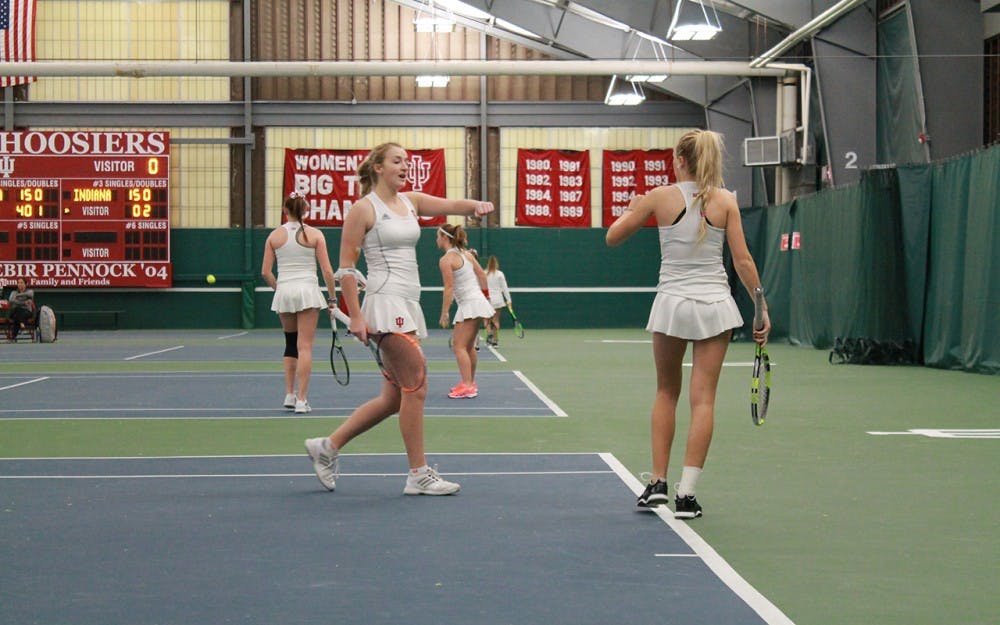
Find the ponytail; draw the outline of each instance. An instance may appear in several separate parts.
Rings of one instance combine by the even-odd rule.
[[[685,159],[688,170],[695,180],[698,190],[694,198],[701,202],[701,220],[699,226],[698,242],[703,239],[707,231],[704,207],[714,190],[722,188],[724,184],[722,175],[723,145],[722,135],[716,132],[705,130],[696,130],[687,133],[681,137],[675,149],[676,153]]]
[[[306,199],[305,196],[293,190],[285,200],[283,206],[288,215],[298,221],[302,222],[309,208],[309,204]]]
[[[451,241],[455,247],[461,250],[467,249],[468,241],[468,237],[464,228],[460,225],[446,223],[439,227]]]

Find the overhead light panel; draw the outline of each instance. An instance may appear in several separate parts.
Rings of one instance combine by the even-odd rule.
[[[605,104],[613,106],[634,106],[642,103],[645,99],[643,91],[639,83],[626,80],[618,80],[618,76],[613,76],[610,83],[605,99]]]
[[[656,83],[656,84],[664,82],[669,76],[665,74],[647,75],[649,74],[635,74],[633,75],[626,75],[625,79],[630,82],[641,83]]]
[[[430,33],[443,32],[453,32],[455,27],[456,21],[453,14],[450,9],[444,10],[436,9],[434,0],[429,0],[426,11],[422,9],[417,11],[416,16],[413,21],[415,26],[416,32]]]
[[[416,78],[416,86],[427,88],[434,87],[444,87],[448,85],[450,81],[450,76],[444,75],[418,75]]]
[[[424,16],[418,16],[414,21],[416,32],[430,33],[431,32],[453,32],[455,25],[455,21],[444,17]]]
[[[722,31],[721,23],[717,12],[711,0],[707,0],[711,7],[711,17],[709,9],[705,5],[706,0],[679,0],[676,6],[670,27],[666,38],[675,41],[703,41],[712,39]]]
[[[630,41],[629,46],[633,40],[637,43],[631,55],[632,60],[636,61],[640,61],[640,54],[645,44],[649,45],[651,49],[653,59],[658,62],[663,62],[666,64],[667,56],[660,41],[636,34]],[[626,81],[634,83],[649,83],[658,84],[663,82],[670,76],[664,73],[662,74],[629,74],[624,77]],[[642,60],[644,61],[648,59],[648,55],[643,55]]]

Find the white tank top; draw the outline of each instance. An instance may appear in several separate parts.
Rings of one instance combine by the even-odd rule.
[[[275,251],[278,272],[277,283],[282,284],[294,280],[311,279],[319,283],[316,274],[316,258],[315,249],[301,244],[297,238],[303,225],[296,221],[288,221],[281,226],[287,231],[287,242]]]
[[[420,237],[421,231],[415,208],[402,193],[398,196],[407,209],[407,215],[401,216],[391,211],[375,193],[371,192],[366,196],[371,202],[375,210],[375,224],[365,235],[362,246],[368,270],[366,292],[397,296],[419,301],[421,288],[415,248]]]
[[[459,268],[453,270],[453,286],[454,298],[459,305],[470,302],[475,293],[482,292],[473,267],[458,248],[450,248],[447,253],[455,253],[462,259],[463,263]]]
[[[697,189],[697,183],[690,181],[676,183],[685,200],[686,211],[676,224],[658,227],[661,255],[658,291],[664,293],[706,303],[713,303],[732,296],[722,259],[722,251],[725,238],[725,229],[712,226],[706,223],[706,235],[698,242],[700,224],[703,218],[701,214],[701,200],[694,199]]]

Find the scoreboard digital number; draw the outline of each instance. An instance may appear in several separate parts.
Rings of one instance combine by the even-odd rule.
[[[169,133],[158,131],[0,131],[0,280],[6,286],[23,276],[32,287],[167,287],[171,285],[169,197]]]

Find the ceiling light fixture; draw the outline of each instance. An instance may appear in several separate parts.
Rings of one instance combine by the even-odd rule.
[[[667,58],[666,53],[663,49],[663,44],[658,41],[645,37],[639,36],[635,50],[632,55],[632,60],[637,60],[644,41],[648,42],[651,46],[654,60],[666,62]],[[667,74],[632,74],[624,76],[626,81],[637,83],[662,83],[670,76]]]
[[[721,23],[717,12],[711,0],[707,0],[711,6],[711,12],[714,16],[714,24],[710,17],[709,12],[705,5],[705,0],[680,0],[677,4],[667,36],[667,39],[675,41],[703,41],[712,39],[722,31]],[[699,19],[696,7],[691,6],[685,10],[686,5],[700,5],[701,15]]]
[[[634,106],[643,102],[645,98],[642,88],[638,82],[625,80],[619,81],[617,75],[612,77],[605,99],[605,104],[613,106]]]
[[[448,85],[450,81],[450,76],[446,75],[419,75],[415,78],[417,87],[429,88],[430,87],[444,87]]]
[[[428,11],[418,10],[416,16],[413,21],[417,32],[431,33],[438,32],[453,32],[456,24],[454,16],[450,9],[442,11],[435,6],[434,0],[428,0]]]

